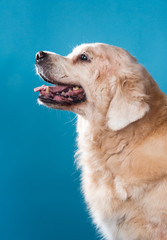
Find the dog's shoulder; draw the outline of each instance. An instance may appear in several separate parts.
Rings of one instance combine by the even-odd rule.
[[[135,149],[132,154],[132,160],[131,164],[132,164],[133,171],[135,171],[135,175],[139,177],[144,180],[156,180],[161,178],[167,175],[167,123],[164,124],[164,125],[160,127],[157,131],[153,131],[152,134],[145,138],[139,146],[135,148]]]

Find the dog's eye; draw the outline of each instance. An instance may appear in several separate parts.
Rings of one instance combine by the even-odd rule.
[[[80,60],[84,61],[88,61],[88,59],[87,55],[83,53],[82,55],[81,53]]]

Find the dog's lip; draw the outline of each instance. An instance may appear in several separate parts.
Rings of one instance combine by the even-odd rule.
[[[73,82],[65,83],[63,81],[64,79],[68,79],[69,80],[68,76],[64,75],[66,76],[62,76],[59,80],[52,79],[47,77],[40,73],[38,73],[39,75],[44,81],[54,85],[63,86],[67,86],[65,85],[72,86],[76,86],[83,87],[78,84],[72,83]]]
[[[59,84],[61,83],[57,83],[59,82],[48,78],[43,75],[44,74],[39,73],[39,76],[45,81],[49,83],[53,84],[57,85],[55,84]],[[65,85],[63,83],[60,85]]]

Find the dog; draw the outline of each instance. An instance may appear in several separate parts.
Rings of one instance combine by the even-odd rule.
[[[167,240],[167,96],[160,89],[151,76],[144,67],[137,62],[136,58],[132,56],[124,49],[106,44],[99,43],[83,44],[77,47],[68,55],[64,57],[52,52],[40,51],[36,54],[36,71],[45,81],[54,85],[48,86],[44,85],[35,89],[35,92],[40,92],[38,103],[51,108],[72,111],[78,115],[77,126],[77,131],[78,135],[77,140],[78,145],[77,160],[78,165],[81,169],[82,190],[91,216],[94,222],[105,240]]]

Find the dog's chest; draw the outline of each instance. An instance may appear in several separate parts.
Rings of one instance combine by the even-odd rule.
[[[120,207],[127,198],[127,193],[122,179],[115,177],[113,179],[111,169],[107,170],[105,166],[105,160],[102,158],[105,157],[105,153],[101,153],[99,149],[95,148],[92,142],[91,129],[87,121],[81,120],[78,125],[79,131],[78,142],[80,155],[79,162],[81,166],[82,172],[82,189],[91,214],[94,221],[97,225],[105,237],[109,240],[125,240],[120,235],[120,226],[124,221],[124,213],[120,212]]]
[[[108,188],[108,186],[95,184],[85,175],[83,178],[83,190],[85,197],[86,201],[88,205],[94,222],[98,227],[100,231],[105,238],[105,239],[112,240],[123,240],[125,239],[120,236],[120,226],[124,220],[124,214],[122,214],[118,211],[116,210],[118,209],[120,205],[120,201],[115,199],[114,198],[114,193],[111,188]]]

